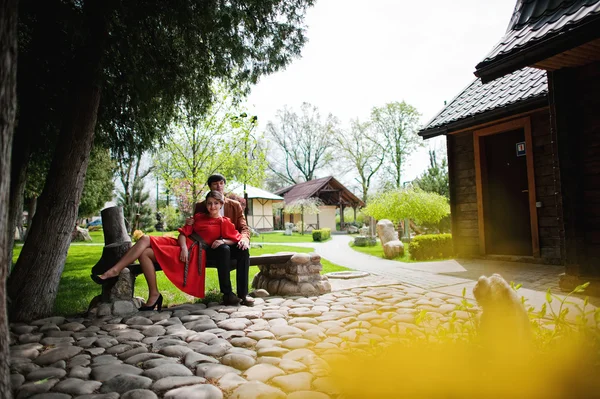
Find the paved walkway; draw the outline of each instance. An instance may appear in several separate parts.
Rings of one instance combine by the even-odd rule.
[[[373,285],[406,284],[424,289],[455,296],[461,296],[464,288],[468,299],[474,299],[472,290],[481,275],[489,276],[495,273],[502,275],[505,280],[522,285],[518,293],[525,297],[529,304],[539,308],[546,300],[546,293],[548,289],[560,298],[564,298],[565,294],[559,288],[559,275],[565,271],[562,266],[478,259],[456,259],[440,261],[407,263],[384,259],[355,251],[349,248],[349,243],[354,237],[346,235],[333,235],[331,240],[324,243],[308,243],[286,244],[314,248],[316,252],[324,258],[336,264],[355,270],[367,272],[378,278]],[[590,297],[590,310],[600,305],[600,297]],[[572,299],[577,305],[583,306],[583,295]],[[357,278],[356,286],[370,284]],[[335,290],[336,281],[331,280]],[[577,312],[570,312],[573,317]],[[556,300],[552,305],[557,305]]]

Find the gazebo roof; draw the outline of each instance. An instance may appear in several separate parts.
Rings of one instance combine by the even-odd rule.
[[[276,201],[282,201],[284,198],[278,195],[274,194],[262,189],[248,185],[246,185],[246,189],[249,199],[268,199]],[[243,183],[234,182],[227,184],[226,191],[232,192],[241,197],[243,196],[244,189],[243,188]]]
[[[283,196],[286,203],[290,204],[300,199],[305,199],[313,197],[318,197],[327,205],[337,205],[341,203],[345,205],[356,206],[365,206],[365,203],[351,192],[344,186],[331,176],[317,179],[304,182],[278,190],[275,194]]]

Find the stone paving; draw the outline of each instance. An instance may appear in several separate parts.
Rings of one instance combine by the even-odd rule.
[[[52,317],[27,324],[11,323],[11,380],[16,398],[79,399],[154,398],[324,398],[337,398],[340,394],[329,376],[329,361],[339,357],[344,349],[366,347],[375,344],[382,348],[409,330],[414,334],[421,334],[414,324],[415,313],[425,309],[435,325],[447,323],[460,302],[458,298],[403,285],[381,287],[356,287],[315,297],[276,297],[258,298],[255,307],[226,307],[222,305],[187,304],[157,311],[141,312],[127,318],[95,319]],[[456,310],[456,323],[461,324],[468,320],[469,313]]]
[[[383,348],[408,332],[417,336],[423,333],[423,325],[415,325],[415,315],[424,310],[428,315],[427,329],[468,323],[473,314],[457,308],[463,288],[472,299],[472,288],[478,276],[500,272],[509,280],[525,283],[521,293],[533,302],[545,297],[544,290],[558,282],[559,267],[473,260],[418,263],[402,263],[380,259],[352,251],[347,247],[350,237],[335,236],[329,242],[321,244],[309,243],[324,258],[341,265],[370,273],[368,277],[351,280],[330,280],[334,292],[316,297],[259,297],[254,308],[217,305],[188,304],[167,308],[162,311],[139,312],[131,317],[94,319],[54,317],[25,324],[11,323],[11,380],[16,398],[54,399],[217,398],[312,398],[319,399],[342,397],[330,375],[330,361],[339,359],[345,349],[359,350],[373,345]],[[597,303],[599,298],[592,298],[591,303]]]

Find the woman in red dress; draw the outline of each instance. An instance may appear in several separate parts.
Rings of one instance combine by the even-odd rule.
[[[200,256],[198,247],[189,237],[193,232],[199,235],[209,247],[212,257],[226,265],[230,265],[229,250],[229,245],[234,245],[240,240],[241,236],[229,218],[220,216],[220,210],[224,203],[223,195],[217,191],[210,191],[206,197],[207,213],[198,213],[194,215],[194,225],[186,225],[178,230],[180,234],[178,238],[146,236],[141,237],[114,266],[101,275],[90,276],[97,284],[103,284],[110,279],[116,279],[121,271],[133,262],[138,259],[148,285],[149,297],[145,304],[153,304],[142,307],[138,310],[152,310],[156,307],[161,311],[163,298],[157,287],[154,262],[159,263],[165,274],[174,285],[184,292],[200,298],[204,298],[206,251],[202,251]]]

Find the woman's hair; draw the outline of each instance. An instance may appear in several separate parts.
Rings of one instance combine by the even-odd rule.
[[[214,191],[215,190],[208,192],[208,193],[205,198],[206,198],[206,202],[209,198],[213,198],[220,202],[222,204],[224,204],[224,197],[222,193],[218,191]]]

